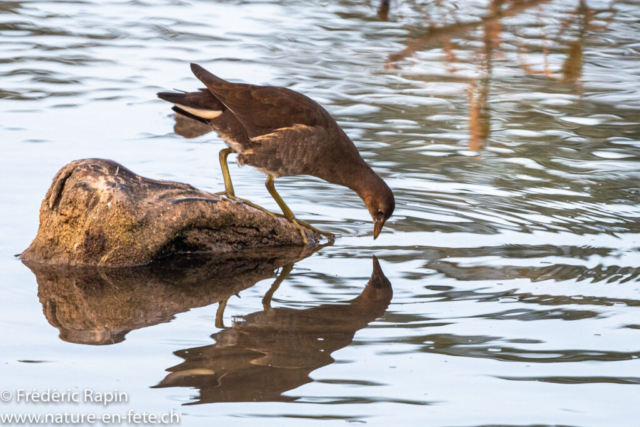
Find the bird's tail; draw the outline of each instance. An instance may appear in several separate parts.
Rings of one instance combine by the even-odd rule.
[[[174,104],[173,110],[186,116],[201,122],[209,124],[210,120],[214,119],[227,109],[213,94],[206,89],[202,89],[198,92],[183,93],[169,92],[161,92],[157,94],[159,98]]]
[[[227,81],[216,76],[197,64],[193,63],[190,66],[192,71],[197,78],[209,88],[221,86],[228,83]]]

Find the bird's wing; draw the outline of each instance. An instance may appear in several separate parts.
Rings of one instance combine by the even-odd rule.
[[[326,143],[331,143],[327,130],[323,127],[297,124],[293,126],[276,129],[272,132],[252,138],[253,144],[252,148],[245,151],[239,156],[240,163],[247,164],[268,172],[276,177],[308,174],[315,175],[315,167],[319,166],[318,161],[319,156],[332,155],[331,150],[326,150]]]
[[[197,65],[192,63],[191,68],[197,78],[233,113],[246,129],[249,137],[253,139],[268,134],[272,133],[278,129],[293,127],[297,125],[314,126],[326,126],[332,122],[331,117],[319,104],[307,97],[290,89],[267,86],[260,86],[232,83],[219,78]]]

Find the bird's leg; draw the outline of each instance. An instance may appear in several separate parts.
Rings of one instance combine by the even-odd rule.
[[[236,197],[231,179],[229,170],[227,160],[228,155],[234,152],[232,148],[227,148],[220,151],[219,155],[219,159],[223,176],[225,187],[225,192],[215,193],[217,195],[224,195],[230,199],[240,201],[247,205],[262,211],[266,213],[275,218],[279,216],[279,215],[271,212],[266,209],[247,200]]]
[[[219,154],[219,158],[223,176],[225,187],[225,194],[229,197],[235,197],[233,186],[231,179],[227,162],[228,155],[234,152],[232,148],[227,148],[222,150],[221,150]]]
[[[293,267],[293,262],[284,266],[282,270],[274,282],[271,286],[269,290],[265,295],[262,301],[263,307],[265,311],[271,308],[271,301],[274,294],[279,287],[282,282],[288,277],[291,272]]]
[[[224,327],[223,317],[224,315],[224,311],[226,307],[228,299],[223,300],[225,301],[220,301],[219,304],[216,314],[215,327],[218,328],[223,329]]]
[[[307,245],[308,243],[305,230],[304,231],[303,227],[297,220],[292,212],[281,197],[277,192],[275,188],[273,176],[269,175],[267,179],[265,184],[269,192],[281,209],[286,219],[294,224],[299,230],[303,239],[304,244]]]
[[[305,227],[319,234],[332,239],[335,237],[332,233],[326,232],[321,231],[304,221],[296,219],[292,212],[275,189],[274,178],[270,175],[269,175],[265,184],[269,192],[274,199],[278,204],[282,210],[285,218],[290,221],[294,223],[300,229],[303,236],[304,243],[307,244],[306,233],[299,227],[301,226]]]

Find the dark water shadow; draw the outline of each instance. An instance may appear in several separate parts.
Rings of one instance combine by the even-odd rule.
[[[209,133],[213,131],[213,128],[207,124],[204,124],[193,119],[178,113],[174,115],[175,122],[174,129],[174,133],[183,137],[187,139],[191,139],[196,138]]]
[[[271,307],[270,299],[273,292],[284,278],[280,277],[263,300],[264,310],[235,318],[232,326],[212,335],[216,343],[212,345],[181,350],[174,353],[185,361],[168,369],[170,373],[154,388],[177,387],[186,387],[199,389],[199,397],[186,405],[220,402],[290,401],[298,399],[282,394],[312,381],[310,373],[333,362],[332,353],[351,344],[356,333],[384,314],[392,298],[393,293],[391,284],[382,271],[378,262],[374,256],[373,274],[363,292],[355,299],[339,304],[327,304],[303,310]]]
[[[183,255],[165,259],[145,266],[130,268],[107,268],[56,266],[25,262],[35,275],[38,283],[38,296],[43,307],[43,312],[49,323],[60,331],[60,339],[71,343],[97,345],[121,343],[130,331],[171,321],[177,314],[196,308],[218,303],[223,307],[227,299],[262,280],[275,277],[278,270],[289,268],[296,262],[309,256],[322,247],[304,248],[294,247],[251,250],[221,255]]]
[[[541,382],[555,384],[575,385],[578,384],[611,384],[632,385],[636,385],[640,384],[640,378],[636,377],[607,377],[603,376],[597,377],[578,377],[564,376],[542,377],[508,377],[496,377],[504,380],[513,381],[524,381]]]

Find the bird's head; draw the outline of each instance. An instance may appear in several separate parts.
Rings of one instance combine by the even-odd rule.
[[[395,199],[393,193],[383,180],[381,178],[377,185],[367,193],[363,199],[366,206],[374,222],[374,240],[377,238],[386,222],[393,213],[395,208]]]
[[[391,283],[385,275],[376,256],[373,256],[373,271],[370,280],[360,296],[353,301],[359,304],[365,304],[375,310],[376,306],[383,309],[377,316],[382,316],[393,296],[393,291]],[[381,303],[383,307],[379,307]]]

